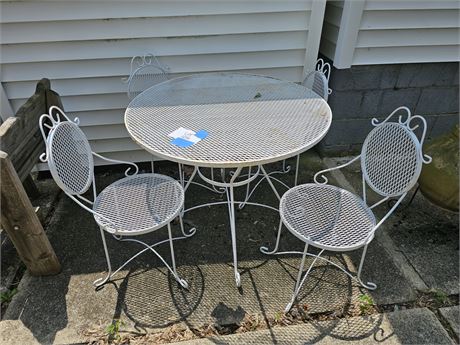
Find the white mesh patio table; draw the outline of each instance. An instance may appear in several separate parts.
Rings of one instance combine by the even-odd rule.
[[[240,276],[237,269],[235,214],[234,207],[233,187],[249,184],[262,172],[279,199],[279,195],[262,165],[296,156],[314,146],[326,135],[332,120],[332,113],[327,103],[318,95],[301,85],[269,77],[237,73],[210,73],[177,78],[156,85],[139,94],[129,105],[125,113],[125,125],[132,139],[143,148],[157,157],[196,167],[184,188],[186,189],[197,172],[204,181],[215,187],[225,189],[229,213],[236,283],[240,286]],[[209,134],[205,139],[189,147],[180,147],[171,143],[171,138],[167,135],[181,127],[196,131],[204,130]],[[217,181],[204,175],[199,167],[216,168],[235,168],[229,181]],[[245,180],[238,180],[244,167],[256,167],[256,172],[247,174]]]

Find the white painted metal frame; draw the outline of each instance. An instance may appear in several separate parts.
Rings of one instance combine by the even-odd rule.
[[[408,107],[398,107],[382,123],[374,118],[371,123],[376,127],[369,133],[364,143],[361,154],[345,164],[318,172],[314,177],[315,184],[306,184],[295,187],[283,195],[280,204],[280,212],[281,220],[279,226],[274,249],[270,251],[267,247],[260,247],[261,252],[269,255],[292,254],[303,254],[292,298],[284,311],[289,311],[312,268],[318,259],[324,260],[340,269],[363,287],[372,290],[377,287],[373,282],[364,283],[360,277],[368,246],[372,240],[377,229],[383,224],[399,205],[412,187],[416,184],[423,164],[431,163],[431,157],[423,154],[422,149],[427,127],[425,119],[418,115],[412,116]],[[324,173],[343,168],[359,160],[361,161],[363,192],[362,199],[347,191],[329,185]],[[321,256],[325,250],[337,252],[351,251],[360,248],[364,248],[356,276],[329,260]],[[330,222],[331,229],[312,228],[315,213],[327,213],[327,204],[318,205],[312,200],[326,194],[329,189],[340,195],[337,206],[331,215],[331,220],[320,220]],[[304,252],[278,252],[281,232],[283,224],[297,237],[305,243]],[[398,198],[396,202],[381,220],[377,223],[371,210],[392,197]],[[367,205],[366,188],[368,187],[384,198],[370,206]],[[341,231],[333,228],[339,225],[349,231],[341,234],[337,232],[329,240],[325,240],[332,231]],[[302,278],[306,255],[314,257],[313,261]],[[423,125],[420,140],[413,132],[420,126],[413,123],[417,120]],[[389,122],[394,115],[401,112],[408,116],[405,120],[400,114],[397,122]],[[316,255],[308,252],[309,244],[322,250]],[[303,223],[291,222],[295,218],[302,219]],[[296,204],[289,209],[289,203],[293,200]],[[313,207],[321,207],[316,212]],[[329,200],[327,196],[323,200]],[[314,193],[318,193],[315,198]]]
[[[93,284],[98,287],[104,284],[136,257],[147,251],[153,252],[163,263],[182,287],[188,288],[187,282],[178,275],[176,268],[173,241],[190,237],[196,232],[195,227],[186,233],[180,214],[184,201],[184,192],[181,185],[173,179],[167,176],[156,174],[138,174],[138,167],[135,163],[109,159],[91,151],[89,144],[84,134],[78,126],[79,122],[77,117],[72,122],[60,108],[53,106],[49,110],[49,114],[43,114],[40,118],[39,123],[41,132],[46,145],[46,151],[40,157],[40,161],[48,163],[50,171],[55,181],[68,197],[94,216],[96,222],[99,226],[108,268],[108,272],[105,278],[97,279]],[[103,159],[111,163],[126,164],[130,166],[125,172],[126,177],[111,184],[97,195],[94,173],[93,156]],[[110,233],[116,240],[134,242],[146,247],[130,258],[116,270],[112,272],[112,267],[105,236],[105,232]],[[140,240],[128,237],[142,235],[156,230],[165,226],[168,230],[168,239],[150,245]],[[153,248],[168,241],[170,246],[171,265]],[[179,215],[182,237],[172,237],[171,222]],[[131,222],[131,218],[142,214],[146,209],[149,215],[149,219],[136,219],[136,222]],[[82,195],[92,187],[93,202]],[[146,200],[141,211],[135,209],[139,200]],[[141,193],[136,200],[129,201],[137,193]],[[127,191],[130,196],[123,196]],[[160,199],[161,206],[157,205]],[[121,220],[126,216],[126,221]],[[119,207],[115,205],[118,201]]]
[[[233,188],[248,185],[261,175],[267,180],[279,200],[280,196],[273,183],[276,180],[265,171],[264,164],[278,161],[305,151],[321,140],[328,131],[332,116],[330,109],[325,101],[301,85],[268,77],[237,73],[211,73],[177,78],[149,88],[131,102],[125,114],[125,122],[128,132],[137,143],[151,153],[169,160],[194,166],[194,170],[187,182],[180,172],[181,183],[186,191],[197,174],[216,191],[226,193],[227,200],[190,207],[183,212],[189,212],[202,207],[226,204],[228,208],[232,246],[235,279],[237,286],[241,286],[241,278],[237,266],[237,256],[235,214],[235,204],[239,204],[240,208],[247,204],[265,207],[277,211],[274,207],[247,201],[235,201]],[[195,130],[205,129],[209,131],[209,137],[189,148],[184,149],[173,146],[167,136],[170,132],[180,126]],[[257,127],[264,130],[258,123],[262,122],[270,129],[270,133],[277,132],[290,139],[290,143],[272,136],[270,141],[254,140],[255,135],[262,135],[250,129]],[[222,181],[218,181],[213,169],[210,169],[210,177],[206,176],[202,168],[220,169]],[[275,141],[290,145],[285,148],[272,146]],[[226,181],[225,168],[235,169]],[[235,143],[227,133],[234,135],[239,140]],[[242,174],[242,170],[248,168],[248,174]],[[272,122],[267,122],[268,117]]]

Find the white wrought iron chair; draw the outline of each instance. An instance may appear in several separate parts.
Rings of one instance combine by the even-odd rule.
[[[143,91],[152,86],[165,81],[169,79],[168,68],[160,63],[155,55],[150,53],[142,56],[135,56],[131,59],[130,68],[130,75],[126,81],[128,85],[127,90],[128,98],[131,100]]]
[[[419,115],[412,116],[408,108],[400,106],[381,122],[374,118],[372,123],[375,127],[366,138],[360,155],[343,165],[321,171],[315,174],[313,183],[299,185],[291,189],[282,196],[280,203],[280,222],[274,250],[270,251],[265,247],[261,247],[262,252],[268,254],[281,254],[294,253],[303,254],[297,279],[292,297],[285,310],[289,311],[316,261],[322,259],[339,268],[365,288],[373,290],[377,287],[373,282],[363,283],[361,273],[368,245],[372,240],[376,231],[398,206],[411,188],[416,184],[422,168],[422,163],[429,164],[432,158],[422,153],[422,147],[426,132],[426,121]],[[361,164],[363,192],[362,198],[346,190],[330,185],[324,173],[345,167],[359,160]],[[324,251],[343,252],[354,250],[360,248],[364,248],[356,276],[322,256]],[[284,223],[289,231],[305,243],[304,252],[278,252],[281,230]],[[378,223],[372,209],[391,198],[397,198],[396,203]],[[367,186],[383,198],[369,207],[366,198]],[[315,257],[302,279],[306,255]],[[401,114],[397,122],[389,122],[390,118],[398,112],[406,112],[408,118],[404,120]],[[413,120],[418,120],[423,127],[419,140],[413,131],[420,125],[416,125]],[[307,253],[310,245],[320,249],[319,254]]]
[[[316,64],[315,70],[310,72],[306,73],[305,79],[303,80],[302,85],[312,90],[326,101],[328,100],[328,96],[333,92],[329,87],[329,80],[331,71],[331,67],[329,63],[325,62],[323,59],[319,58]]]
[[[175,180],[167,176],[156,174],[138,174],[138,166],[133,163],[106,158],[92,151],[86,137],[79,127],[79,119],[71,121],[60,108],[53,106],[49,110],[49,114],[43,114],[40,118],[39,123],[42,135],[46,145],[46,152],[40,156],[41,162],[47,162],[53,178],[57,184],[65,193],[69,197],[84,209],[92,214],[100,229],[101,236],[108,267],[108,272],[105,278],[97,279],[93,284],[98,287],[104,284],[131,261],[141,254],[147,251],[153,252],[165,265],[182,287],[188,288],[187,282],[179,277],[176,268],[173,241],[190,237],[197,231],[194,227],[186,234],[180,213],[184,203],[184,192],[182,186]],[[111,163],[126,164],[131,165],[125,172],[126,177],[111,184],[97,195],[94,173],[93,156],[107,161]],[[106,241],[105,233],[111,234],[116,240],[133,242],[141,244],[144,248],[125,262],[122,266],[113,272]],[[130,238],[157,230],[166,226],[168,230],[168,239],[149,245],[135,238]],[[171,267],[166,261],[153,247],[168,242],[170,246]],[[171,223],[178,215],[183,236],[172,238]],[[93,202],[83,195],[92,187]]]

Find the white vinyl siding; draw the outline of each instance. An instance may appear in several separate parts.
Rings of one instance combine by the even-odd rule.
[[[460,44],[459,19],[459,2],[442,0],[434,1],[359,0],[345,0],[342,13],[338,12],[339,7],[335,7],[336,1],[328,1],[325,17],[326,22],[341,15],[341,20],[339,33],[324,29],[322,40],[334,43],[329,45],[322,42],[320,52],[332,59],[336,68],[347,68],[353,65],[364,65],[406,63],[458,61]],[[347,30],[352,31],[345,35],[340,36],[340,32]]]
[[[43,77],[50,79],[54,90],[61,95],[65,110],[73,117],[79,117],[83,131],[88,135],[93,150],[113,158],[128,158],[135,161],[151,159],[150,155],[130,140],[123,124],[124,110],[128,104],[126,85],[120,80],[128,75],[131,56],[152,52],[175,75],[216,71],[238,71],[268,75],[300,82],[304,71],[313,68],[318,52],[325,5],[325,0],[274,1],[270,0],[234,1],[229,0],[201,1],[103,1],[0,1],[1,59],[1,84],[12,108],[15,112],[34,91],[36,82]]]

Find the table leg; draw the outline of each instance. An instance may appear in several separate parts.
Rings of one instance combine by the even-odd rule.
[[[238,271],[237,248],[236,237],[236,226],[235,211],[234,188],[233,184],[237,177],[240,175],[242,168],[237,168],[231,179],[228,187],[226,187],[228,208],[230,225],[231,236],[232,244],[233,260],[235,280],[237,287],[241,287],[241,281],[240,274]]]
[[[235,279],[237,287],[240,287],[241,285],[240,273],[238,271],[237,249],[236,238],[236,227],[235,210],[234,203],[235,205],[234,194],[234,188],[231,184],[227,189],[227,197],[229,217],[230,224],[230,228],[232,244],[233,262]]]

